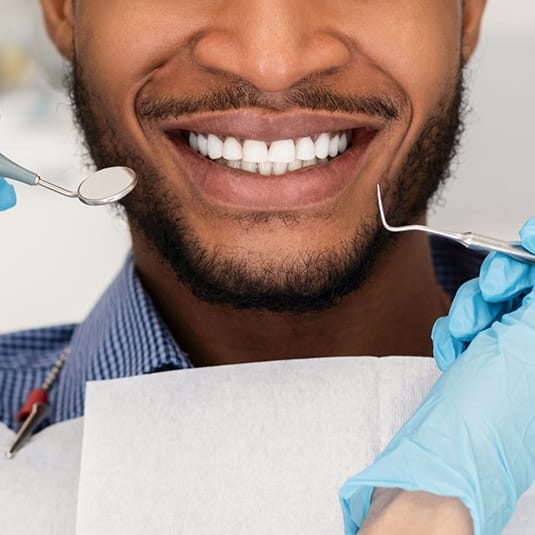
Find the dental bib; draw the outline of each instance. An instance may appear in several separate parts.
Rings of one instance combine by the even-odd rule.
[[[212,535],[215,529],[222,535],[260,534],[313,535],[344,533],[337,490],[347,478],[369,465],[418,405],[439,374],[432,359],[416,357],[345,357],[283,361],[192,369],[87,384],[86,417],[52,426],[37,434],[11,461],[0,457],[0,526],[11,535],[39,533],[43,535],[146,534]],[[521,499],[504,535],[529,535],[535,518],[535,486]],[[13,432],[0,426],[0,447],[3,451],[13,437]]]

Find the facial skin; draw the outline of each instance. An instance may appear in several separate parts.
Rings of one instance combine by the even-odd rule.
[[[426,238],[409,234],[389,241],[378,225],[375,185],[381,182],[389,219],[395,224],[422,220],[428,198],[445,175],[457,133],[461,70],[476,46],[484,0],[378,0],[343,0],[331,2],[320,0],[210,0],[198,2],[159,0],[78,0],[42,0],[50,35],[62,53],[75,64],[74,92],[88,147],[98,167],[117,164],[133,166],[141,183],[126,201],[138,271],[175,336],[199,364],[331,354],[430,354],[428,336],[431,324],[447,304],[434,279]],[[278,176],[265,177],[243,171],[232,171],[193,152],[182,138],[182,131],[270,141],[353,130],[354,147],[328,164]],[[393,345],[378,336],[388,326]],[[218,344],[205,340],[209,331]]]

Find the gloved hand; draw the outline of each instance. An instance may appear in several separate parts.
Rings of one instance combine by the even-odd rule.
[[[501,319],[503,315],[519,307],[523,297],[535,287],[535,265],[515,260],[508,256],[500,253],[491,253],[482,264],[479,278],[468,282],[459,289],[447,317],[438,319],[433,329],[434,355],[438,366],[444,372],[463,352],[478,333],[490,327],[493,322]],[[535,252],[535,218],[531,218],[520,231],[521,243],[529,252]]]
[[[0,211],[2,211],[12,207],[16,204],[16,197],[15,193],[14,188],[10,185],[0,176]]]
[[[340,492],[346,535],[355,535],[367,513],[373,488],[378,487],[426,491],[437,495],[458,497],[470,511],[474,524],[474,535],[499,535],[512,514],[518,498],[535,481],[535,358],[532,353],[535,346],[535,266],[515,260],[500,254],[491,254],[483,263],[479,280],[469,282],[459,290],[448,317],[439,320],[433,329],[434,352],[438,365],[445,371],[412,417],[395,436],[387,448],[378,456],[373,465],[345,483]],[[528,222],[521,231],[522,245],[535,253],[535,219]]]

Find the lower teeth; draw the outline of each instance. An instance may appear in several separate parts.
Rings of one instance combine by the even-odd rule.
[[[256,173],[265,176],[279,176],[286,173],[300,170],[300,169],[314,166],[323,165],[333,160],[334,158],[329,157],[325,159],[315,159],[303,161],[301,160],[296,160],[290,163],[272,162],[260,162],[262,163],[249,162],[242,160],[227,160],[223,158],[220,158],[216,160],[210,160],[216,163],[234,169],[240,170],[251,173]]]

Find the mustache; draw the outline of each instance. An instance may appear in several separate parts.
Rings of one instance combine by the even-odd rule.
[[[136,101],[136,111],[139,118],[156,121],[195,113],[210,112],[221,112],[251,107],[280,112],[297,107],[305,110],[316,111],[356,113],[378,118],[389,121],[400,119],[403,99],[382,95],[343,95],[323,87],[308,87],[294,88],[282,95],[267,94],[263,93],[247,82],[239,82],[229,86],[195,96],[154,98],[143,97]]]

